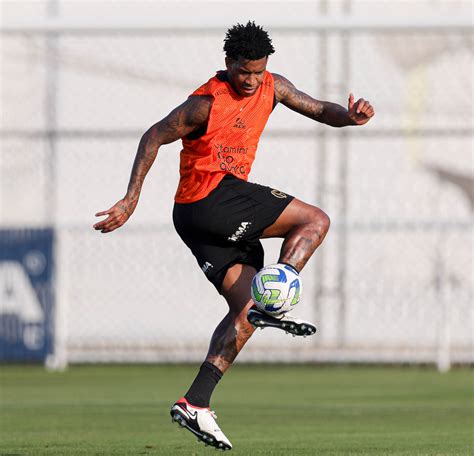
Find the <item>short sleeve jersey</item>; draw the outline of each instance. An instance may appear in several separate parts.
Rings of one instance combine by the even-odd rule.
[[[237,94],[226,79],[224,72],[219,72],[206,83],[193,92],[191,96],[207,95],[213,97],[213,103],[210,112],[206,132],[195,140],[192,134],[182,139],[183,147],[180,156],[180,180],[175,198],[176,203],[189,203],[197,201],[205,197],[216,188],[226,174],[231,174],[246,181],[249,175],[261,134],[273,109],[274,95],[274,82],[272,74],[265,70],[263,82],[254,94],[249,97],[243,97]]]

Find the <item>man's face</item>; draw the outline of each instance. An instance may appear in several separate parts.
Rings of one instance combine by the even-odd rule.
[[[239,57],[238,61],[230,58],[226,58],[226,64],[229,80],[232,86],[237,93],[242,96],[247,97],[253,96],[262,83],[264,78],[264,72],[266,68],[268,57],[257,60],[250,60]]]

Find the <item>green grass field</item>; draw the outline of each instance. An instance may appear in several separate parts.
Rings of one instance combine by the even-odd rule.
[[[472,369],[457,369],[442,375],[430,368],[290,366],[284,365],[236,365],[224,378],[216,390],[212,404],[218,416],[218,422],[234,445],[233,455],[459,455],[474,454],[474,378]],[[168,408],[186,390],[196,371],[196,366],[112,366],[74,366],[62,373],[49,373],[39,366],[5,366],[1,368],[0,455],[197,455],[217,454],[215,450],[200,443],[188,432],[171,423]]]

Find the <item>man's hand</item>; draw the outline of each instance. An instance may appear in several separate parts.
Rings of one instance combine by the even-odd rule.
[[[136,206],[137,202],[133,202],[125,198],[123,198],[108,210],[96,213],[95,216],[98,217],[107,215],[107,218],[95,224],[93,228],[102,232],[103,233],[107,233],[113,231],[118,228],[125,224],[134,211]]]
[[[371,117],[373,117],[375,113],[373,108],[369,101],[362,99],[362,98],[354,102],[354,97],[352,93],[350,93],[348,101],[348,115],[351,120],[357,125],[363,125],[369,121]]]

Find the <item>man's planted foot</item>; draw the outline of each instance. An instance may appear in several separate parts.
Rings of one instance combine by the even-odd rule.
[[[224,451],[232,449],[232,445],[217,424],[215,413],[208,408],[197,407],[190,404],[185,398],[181,398],[173,405],[170,411],[172,422],[177,422],[182,428],[186,428],[191,432],[201,441],[216,448]]]

